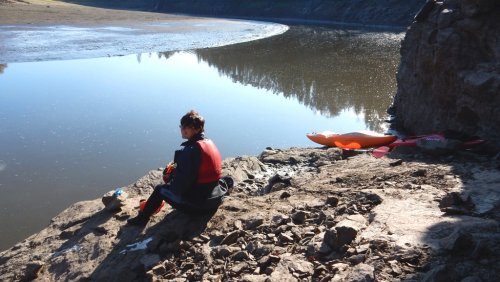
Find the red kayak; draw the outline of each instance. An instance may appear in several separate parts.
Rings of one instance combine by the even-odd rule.
[[[390,135],[384,135],[366,131],[364,132],[354,132],[342,134],[333,133],[333,132],[326,131],[319,133],[311,133],[305,134],[310,140],[319,144],[328,146],[333,147],[337,147],[346,149],[350,149],[371,148],[376,147],[383,146],[392,142],[396,140],[398,136]]]
[[[397,146],[403,145],[406,146],[416,147],[417,143],[417,141],[421,139],[424,140],[428,140],[443,141],[447,139],[444,135],[443,133],[439,133],[435,134],[418,136],[412,136],[398,139],[392,143],[385,145],[392,149]],[[462,146],[462,148],[467,148],[482,144],[488,141],[489,140],[477,138],[472,138],[472,139],[464,142]]]

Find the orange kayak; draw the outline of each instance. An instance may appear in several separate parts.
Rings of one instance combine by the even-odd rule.
[[[369,148],[387,145],[395,141],[399,137],[392,135],[383,135],[370,132],[355,132],[343,134],[339,134],[327,131],[319,133],[311,133],[306,134],[310,140],[319,144],[334,147],[338,147],[348,149],[354,149]]]

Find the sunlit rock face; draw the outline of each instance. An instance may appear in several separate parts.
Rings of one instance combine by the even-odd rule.
[[[418,16],[418,21],[413,22],[406,35],[401,47],[402,58],[397,75],[398,88],[393,107],[396,113],[396,128],[412,135],[434,133],[449,129],[490,139],[490,148],[498,147],[500,142],[500,3],[496,0],[447,0],[442,2],[437,2],[429,12]]]

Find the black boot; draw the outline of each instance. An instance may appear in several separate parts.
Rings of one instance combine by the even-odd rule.
[[[130,225],[144,226],[147,225],[148,221],[149,221],[149,217],[144,215],[142,212],[139,212],[139,213],[136,217],[127,219],[127,224]]]

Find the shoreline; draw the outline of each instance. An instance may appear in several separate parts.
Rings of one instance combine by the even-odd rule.
[[[33,1],[34,4],[17,3],[13,4],[0,3],[0,73],[11,64],[28,62],[104,58],[109,57],[151,52],[157,51],[141,44],[146,41],[156,44],[159,51],[171,51],[210,47],[252,40],[282,32],[285,26],[249,21],[239,21],[164,14],[136,11],[124,11],[87,7],[57,2]],[[79,41],[73,43],[64,38],[65,33],[79,32],[83,39],[87,41],[89,35],[97,39],[101,36],[101,40],[95,43],[90,43],[85,46],[90,50],[83,49]],[[28,47],[24,40],[38,44],[36,41],[47,41],[45,46],[37,45]],[[176,44],[171,49],[162,47],[174,39]],[[109,16],[109,24],[101,22],[100,18]],[[15,33],[26,33],[25,37],[14,38]],[[69,11],[78,12],[86,11],[77,17]],[[36,18],[30,15],[37,11],[41,11]],[[200,40],[201,34],[206,34],[207,40]],[[52,35],[61,29],[59,38]],[[28,236],[21,236],[13,244],[22,240]],[[104,42],[108,37],[116,40],[111,42]],[[154,26],[161,21],[166,26]],[[7,33],[11,34],[11,38],[4,38]],[[24,24],[29,18],[32,24]],[[109,27],[113,25],[120,27],[115,29]],[[131,43],[134,48],[124,46]],[[192,44],[193,41],[199,41],[198,45]],[[50,3],[50,8],[45,7],[46,3]],[[4,249],[11,248],[9,243]],[[128,15],[139,15],[134,18]],[[54,42],[59,42],[57,47]],[[45,13],[45,9],[51,13]]]
[[[161,178],[161,169],[151,171],[135,183],[123,188],[124,193],[109,201],[115,191],[110,191],[101,199],[77,202],[52,219],[48,227],[0,253],[0,260],[5,264],[0,279],[15,281],[20,277],[51,281],[63,277],[93,281],[115,281],[114,276],[154,279],[182,279],[182,274],[195,275],[182,266],[190,262],[207,281],[233,281],[244,278],[260,278],[252,281],[280,281],[284,274],[292,278],[296,270],[285,267],[291,263],[301,265],[304,273],[318,281],[353,281],[346,278],[362,270],[373,281],[418,281],[432,277],[447,277],[438,281],[459,281],[468,276],[483,276],[494,267],[496,254],[479,248],[467,248],[463,244],[478,245],[486,239],[493,249],[499,246],[497,231],[500,226],[494,217],[496,206],[489,200],[494,192],[488,189],[496,180],[498,161],[466,152],[458,152],[445,158],[426,155],[413,148],[408,147],[388,153],[385,157],[377,159],[364,152],[346,158],[340,148],[309,148],[267,149],[258,156],[244,156],[223,160],[223,175],[231,175],[236,181],[234,190],[226,199],[215,215],[191,218],[166,206],[143,228],[124,226],[125,220],[137,213],[139,199],[145,198]],[[459,258],[482,267],[459,272],[461,279],[455,280],[445,273],[439,273],[443,266],[432,264],[435,260],[454,267],[453,253],[462,251]],[[335,226],[342,226],[351,232],[346,248],[336,244],[331,235],[332,231],[345,232]],[[449,206],[449,198],[455,194],[469,197],[468,204]],[[277,267],[269,270],[263,266],[268,258],[277,260]],[[225,262],[232,280],[219,273]],[[174,273],[163,271],[174,267],[184,270]],[[462,237],[469,241],[459,243]]]
[[[1,64],[29,62],[99,58],[149,53],[188,50],[217,47],[256,40],[284,33],[288,30],[287,23],[357,26],[397,30],[402,30],[406,27],[369,25],[362,24],[287,18],[241,17],[230,17],[218,18],[211,16],[160,13],[140,10],[93,7],[54,1],[40,0],[23,1],[5,0],[10,2],[0,2],[0,60]]]
[[[283,24],[287,24],[294,23],[292,24],[315,25],[319,25],[336,26],[334,25],[343,26],[366,27],[381,29],[386,29],[398,31],[406,31],[409,26],[385,25],[370,24],[356,23],[351,23],[335,21],[323,20],[304,19],[298,18],[288,18],[266,17],[256,17],[234,16],[225,16],[221,17],[206,15],[189,14],[177,13],[171,13],[170,15],[186,16],[207,18],[222,19],[244,20],[255,21],[270,22],[274,22]]]
[[[9,63],[97,58],[119,56],[143,53],[175,51],[206,48],[251,41],[283,33],[288,30],[288,26],[274,23],[245,20],[224,19],[166,14],[151,12],[97,8],[57,2],[33,1],[32,4],[17,3],[13,4],[0,4],[0,43],[0,63]]]

